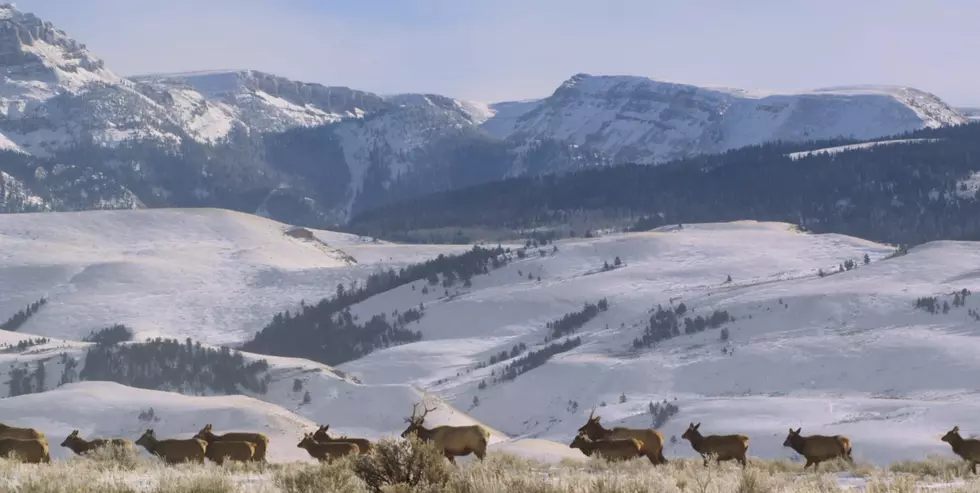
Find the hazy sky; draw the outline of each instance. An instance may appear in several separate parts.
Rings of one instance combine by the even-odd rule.
[[[347,0],[19,0],[16,5],[56,24],[105,59],[109,67],[122,75],[224,68],[251,68],[305,81],[347,86],[380,93],[427,92],[487,101],[541,97],[550,94],[562,81],[577,73],[640,75],[672,81],[757,89],[792,90],[848,84],[908,85],[938,94],[952,104],[980,104],[980,0],[963,0]]]

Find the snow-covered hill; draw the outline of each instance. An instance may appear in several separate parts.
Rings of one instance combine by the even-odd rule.
[[[859,86],[822,89],[796,94],[777,94],[728,89],[717,89],[657,81],[642,77],[626,76],[597,76],[578,74],[566,81],[550,96],[535,103],[501,104],[496,116],[485,123],[484,128],[498,136],[521,140],[550,138],[593,147],[618,162],[656,163],[703,153],[714,153],[773,140],[798,141],[843,137],[870,139],[921,128],[966,123],[966,119],[935,96],[912,88]]]
[[[236,344],[248,339],[278,312],[297,307],[302,300],[313,302],[332,293],[336,285],[364,277],[378,269],[396,268],[442,253],[463,251],[465,246],[432,246],[391,252],[385,243],[345,234],[321,233],[320,242],[288,236],[289,226],[252,215],[216,209],[136,210],[0,215],[0,279],[18,281],[0,283],[0,317],[7,317],[43,296],[49,303],[23,326],[21,331],[77,341],[94,330],[120,323],[133,327],[138,339],[157,336],[194,339],[213,344]],[[159,310],[162,299],[170,309]]]
[[[973,267],[980,259],[980,243],[934,242],[889,259],[895,248],[846,236],[806,234],[784,223],[736,222],[677,226],[651,232],[567,240],[528,250],[526,257],[471,279],[472,285],[447,298],[441,289],[423,290],[424,280],[371,297],[351,309],[360,319],[425,304],[425,316],[413,327],[424,335],[420,342],[383,349],[333,368],[293,358],[269,358],[269,390],[264,394],[249,393],[248,413],[222,418],[225,396],[186,401],[202,408],[189,419],[194,426],[216,414],[230,427],[275,427],[285,437],[311,422],[328,422],[343,433],[376,437],[401,432],[404,416],[425,391],[447,403],[431,422],[481,422],[494,430],[495,447],[558,458],[594,405],[607,425],[651,426],[650,404],[666,401],[678,409],[661,428],[667,437],[678,436],[691,420],[713,433],[743,432],[752,437],[750,454],[763,457],[790,457],[781,443],[790,425],[808,433],[844,433],[852,438],[856,457],[881,463],[949,450],[937,437],[954,425],[974,434],[970,419],[980,408],[973,379],[980,326],[976,296],[953,294],[980,289],[980,276]],[[100,326],[123,321],[141,333],[225,343],[241,342],[270,319],[272,313],[331,295],[337,282],[361,279],[373,272],[463,250],[466,246],[398,245],[324,231],[312,231],[322,244],[283,235],[284,225],[265,219],[211,209],[0,215],[3,317],[44,295],[49,301],[15,333],[1,333],[6,344],[41,335],[77,339]],[[514,357],[488,366],[489,358],[523,343],[518,359],[546,346],[548,323],[605,298],[609,307],[570,334],[582,343],[504,381],[498,381]],[[85,344],[57,339],[43,345],[0,352],[0,375],[43,359],[52,382],[61,372],[60,354],[83,355]],[[635,347],[658,308],[680,314],[680,334],[647,347]],[[131,427],[129,414],[108,419],[35,416],[58,430],[76,427],[112,435],[113,418]],[[715,327],[686,334],[683,318],[710,317],[726,310]],[[155,392],[134,390],[126,414],[158,403]],[[8,399],[12,403],[61,399],[52,391]],[[74,393],[96,393],[105,388],[90,382],[63,389]],[[694,455],[686,442],[668,445],[667,456]],[[915,306],[918,299],[938,296],[935,315]],[[292,386],[298,377],[313,398],[306,405]],[[174,421],[172,433],[193,433],[190,424]],[[160,403],[165,418],[176,414]]]

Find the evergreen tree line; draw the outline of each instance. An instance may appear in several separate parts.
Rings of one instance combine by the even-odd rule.
[[[16,331],[34,314],[38,312],[40,308],[44,306],[47,302],[46,298],[42,297],[16,313],[0,326],[0,329],[10,331]]]
[[[652,419],[651,427],[655,429],[662,428],[671,417],[676,414],[679,410],[678,406],[664,399],[662,402],[654,403],[652,401],[648,403],[648,411],[651,415]]]
[[[557,339],[569,334],[582,327],[589,321],[596,317],[600,313],[608,310],[608,302],[606,298],[602,298],[596,303],[585,303],[581,310],[567,314],[556,320],[547,323],[547,328],[551,329],[550,339]]]
[[[7,344],[0,345],[3,349],[2,352],[22,352],[30,347],[45,344],[51,341],[47,338],[42,337],[40,338],[32,338],[18,341],[15,345]]]
[[[488,362],[482,362],[477,365],[476,369],[481,369],[509,359],[515,358],[526,351],[527,347],[525,343],[521,342],[522,343],[515,344],[509,352],[505,350],[500,351],[498,354],[491,356]]]
[[[89,348],[86,352],[84,364],[77,378],[83,381],[110,381],[137,388],[164,390],[180,390],[187,393],[202,393],[210,391],[226,394],[240,394],[242,389],[261,394],[267,392],[268,378],[268,363],[264,360],[247,362],[241,354],[226,347],[216,349],[203,346],[188,339],[183,344],[175,339],[156,338],[145,342],[117,345],[100,344]],[[69,374],[65,379],[72,381]]]
[[[709,328],[716,328],[735,319],[726,310],[715,310],[707,317],[700,316],[680,318],[688,311],[686,304],[680,303],[677,307],[665,310],[662,305],[658,305],[656,310],[651,316],[642,336],[633,340],[633,348],[649,347],[659,342],[681,335],[681,328],[683,325],[684,333],[688,335],[704,331]]]
[[[951,308],[949,302],[944,300],[941,302],[938,296],[918,297],[915,303],[915,308],[934,314],[942,313],[947,314]],[[953,308],[962,307],[966,305],[966,299],[972,292],[965,288],[953,293]]]
[[[359,358],[377,349],[421,340],[421,332],[407,329],[408,324],[419,321],[425,314],[424,305],[395,314],[390,320],[385,314],[376,315],[361,326],[350,312],[350,307],[376,295],[419,280],[425,280],[430,285],[444,284],[447,288],[461,281],[467,287],[472,277],[506,265],[509,251],[501,247],[485,248],[474,246],[471,250],[457,255],[441,255],[427,261],[402,268],[397,272],[391,269],[385,272],[372,274],[361,287],[354,283],[348,288],[338,284],[334,297],[323,299],[314,305],[302,304],[298,313],[292,314],[288,311],[276,314],[272,321],[243,346],[245,351],[279,356],[300,357],[330,365],[334,365]]]
[[[514,380],[520,375],[541,366],[554,356],[561,353],[569,351],[581,345],[581,337],[569,338],[561,342],[552,343],[538,350],[532,351],[508,364],[503,368],[499,375],[493,373],[496,377],[492,383],[499,383]]]
[[[561,175],[528,176],[412,199],[356,214],[347,228],[353,232],[378,236],[426,229],[481,227],[523,230],[566,224],[579,214],[600,212],[612,222],[632,221],[637,231],[666,225],[748,219],[791,222],[816,233],[836,232],[894,244],[916,244],[937,239],[980,240],[980,202],[964,180],[980,168],[980,123],[909,132],[896,138],[926,138],[939,140],[876,146],[831,154],[813,154],[794,160],[786,155],[795,147],[780,142],[742,148],[717,155],[701,156],[656,166],[626,165],[589,169]]]
[[[46,370],[43,361],[40,361],[32,372],[29,365],[25,362],[23,366],[12,366],[9,375],[8,389],[10,398],[11,397],[45,391]]]
[[[87,336],[83,337],[84,342],[96,343],[98,345],[112,345],[133,340],[133,330],[122,324],[115,324],[115,325],[101,329],[97,331],[93,331]]]

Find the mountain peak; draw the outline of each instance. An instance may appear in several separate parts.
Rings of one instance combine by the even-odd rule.
[[[0,67],[7,78],[15,80],[54,80],[75,89],[93,79],[119,79],[104,68],[104,62],[89,52],[84,44],[79,43],[49,22],[44,21],[33,14],[20,12],[12,3],[0,4]]]

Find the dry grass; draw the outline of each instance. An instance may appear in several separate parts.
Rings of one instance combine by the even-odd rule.
[[[146,459],[124,450],[110,450],[47,465],[32,465],[0,460],[0,493],[235,493],[377,493],[635,493],[653,491],[668,493],[824,493],[861,490],[871,493],[901,493],[936,489],[980,493],[980,478],[967,473],[964,462],[950,458],[930,457],[922,461],[897,463],[886,469],[864,464],[824,463],[819,473],[802,473],[802,465],[784,460],[751,459],[745,471],[732,462],[705,468],[699,459],[673,459],[667,466],[653,467],[646,460],[612,463],[591,459],[565,460],[555,465],[498,453],[489,454],[484,462],[468,460],[455,469],[427,445],[406,441],[392,440],[380,442],[376,454],[346,458],[329,463],[190,465],[169,467],[156,460]]]

